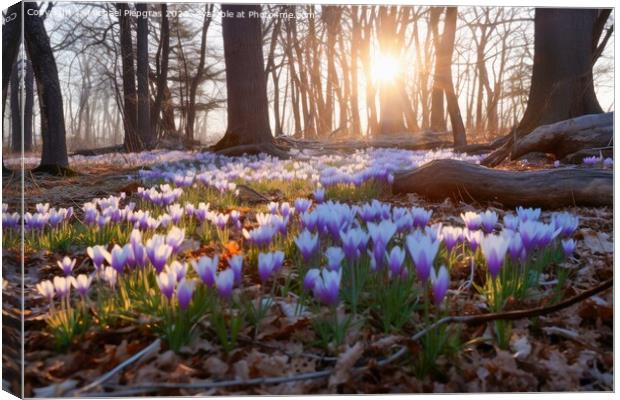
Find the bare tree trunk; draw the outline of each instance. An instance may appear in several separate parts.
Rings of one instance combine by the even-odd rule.
[[[441,37],[439,33],[439,21],[440,17],[443,12],[444,7],[432,7],[430,13],[430,24],[435,50],[435,65],[434,69],[435,73],[433,80],[433,84],[431,96],[431,120],[430,124],[431,130],[440,132],[447,130],[444,112],[444,103],[443,105],[444,92],[440,85],[439,81],[440,71],[442,67],[439,54],[441,50]]]
[[[56,63],[42,19],[36,15],[36,3],[24,3],[25,42],[30,57],[37,82],[39,103],[41,108],[41,129],[43,141],[41,163],[37,170],[41,170],[59,173],[66,169],[69,165],[67,153],[66,138],[62,97]]]
[[[161,9],[162,17],[160,31],[160,50],[156,59],[157,71],[157,76],[156,81],[157,89],[153,106],[151,109],[151,125],[154,130],[157,126],[160,120],[160,115],[163,99],[164,101],[164,91],[167,85],[168,70],[170,47],[170,36],[169,19],[167,15],[167,4],[162,2]],[[159,127],[163,130],[163,126]]]
[[[228,123],[227,130],[223,138],[213,147],[216,151],[236,146],[249,145],[254,145],[257,150],[262,145],[271,144],[273,139],[269,125],[268,106],[262,44],[261,22],[259,18],[245,18],[229,17],[223,19],[222,27],[224,42],[224,54],[226,70],[227,104],[227,114]],[[224,4],[221,9],[225,12],[232,12],[234,16],[239,12],[243,12],[248,15],[252,12],[260,12],[261,7],[254,5],[240,5]]]
[[[137,18],[137,80],[138,114],[137,129],[143,145],[146,148],[151,148],[153,144],[150,120],[150,105],[149,82],[149,65],[148,42],[148,16],[141,16]],[[136,8],[137,12],[146,13],[147,9],[146,3],[137,3]]]
[[[124,13],[128,8],[127,3],[117,3],[116,6],[119,12],[120,36],[120,43],[122,67],[123,93],[124,113],[123,111],[124,135],[124,146],[127,151],[138,151],[143,147],[137,130],[137,116],[138,112],[137,105],[137,96],[135,79],[136,77],[134,66],[133,43],[131,33],[131,24],[130,17]]]
[[[213,10],[213,4],[205,4],[205,10],[201,38],[201,43],[199,59],[199,63],[196,69],[196,73],[190,83],[188,98],[188,103],[186,127],[186,137],[189,141],[194,139],[194,124],[196,112],[195,108],[197,88],[202,79],[205,67],[206,47],[206,36],[212,19],[211,14]]]

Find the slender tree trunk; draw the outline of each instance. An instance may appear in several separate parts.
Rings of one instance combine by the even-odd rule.
[[[439,81],[440,71],[442,67],[441,62],[443,61],[439,55],[441,48],[441,37],[439,33],[439,21],[440,17],[443,12],[444,7],[432,7],[430,13],[430,24],[435,50],[435,62],[433,82],[431,97],[431,119],[430,126],[432,131],[443,131],[447,130],[444,112],[444,105],[443,100],[444,96],[444,92],[441,87]]]
[[[162,104],[164,97],[164,91],[167,85],[168,70],[170,47],[170,38],[169,19],[167,15],[167,4],[162,2],[161,9],[162,17],[160,31],[160,47],[161,49],[156,60],[158,69],[158,73],[156,81],[157,89],[153,106],[151,109],[151,126],[155,131],[159,131],[159,129],[155,129],[159,123]],[[163,130],[163,126],[159,128]]]
[[[13,66],[10,78],[10,108],[11,130],[11,148],[13,153],[21,153],[22,149],[22,136],[21,121],[22,117],[21,112],[21,98],[22,91],[20,81],[20,74],[21,62],[16,62]]]
[[[51,48],[49,39],[42,20],[39,16],[35,15],[37,10],[36,3],[24,3],[25,42],[33,67],[34,74],[36,78],[38,90],[38,95],[41,111],[41,129],[43,142],[40,169],[55,172],[59,172],[69,166],[67,150],[62,96],[55,59]]]
[[[146,148],[151,148],[153,144],[150,120],[150,105],[149,82],[149,65],[148,42],[148,16],[141,16],[137,18],[137,82],[138,112],[137,129],[143,145]],[[136,11],[146,13],[147,9],[146,3],[136,3]]]
[[[122,69],[124,113],[123,111],[124,135],[124,146],[127,151],[138,151],[143,147],[137,130],[137,118],[138,110],[137,106],[136,77],[134,66],[133,43],[131,33],[131,24],[130,17],[124,13],[128,8],[127,3],[117,3],[116,6],[119,12],[120,36],[120,42]]]
[[[26,60],[25,68],[24,89],[25,100],[24,101],[24,125],[23,134],[24,152],[28,152],[32,151],[33,139],[33,120],[34,98],[34,72],[30,60]]]
[[[252,145],[269,144],[273,140],[269,124],[268,106],[262,42],[261,22],[259,18],[242,18],[230,17],[223,19],[222,26],[224,45],[224,54],[226,70],[227,104],[227,114],[228,125],[224,137],[213,147],[217,150],[242,145]],[[256,5],[241,5],[223,4],[222,11],[236,13],[244,11],[246,16],[251,12],[260,12],[261,7]]]

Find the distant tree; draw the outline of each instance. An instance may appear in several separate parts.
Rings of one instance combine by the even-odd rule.
[[[41,162],[37,170],[55,173],[64,173],[69,165],[67,152],[65,127],[62,96],[56,63],[42,18],[37,15],[38,9],[36,3],[24,2],[25,45],[31,61],[37,83],[41,119],[42,149]]]
[[[9,82],[13,68],[18,56],[21,39],[22,22],[21,3],[16,3],[8,8],[3,14],[2,37],[2,116],[4,117],[5,106],[8,93]],[[3,175],[10,174],[10,170],[8,170],[2,161],[2,167]]]
[[[226,4],[222,6],[222,12],[232,12],[236,17],[237,13],[245,12],[246,18],[232,17],[223,18],[222,26],[226,74],[227,100],[227,129],[223,138],[213,146],[214,150],[222,150],[238,146],[239,153],[252,153],[264,151],[284,155],[273,144],[273,137],[270,129],[262,41],[261,22],[259,18],[247,17],[252,12],[260,12],[260,5],[238,5]]]

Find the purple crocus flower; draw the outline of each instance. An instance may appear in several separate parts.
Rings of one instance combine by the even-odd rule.
[[[346,232],[340,232],[340,237],[342,241],[343,246],[342,247],[346,257],[349,262],[353,262],[359,257],[360,253],[359,247],[363,240],[365,236],[363,230],[359,229],[350,229]]]
[[[564,254],[567,258],[571,256],[574,252],[576,247],[576,242],[572,239],[566,239],[561,241],[561,243]]]
[[[473,231],[466,228],[464,231],[464,234],[465,238],[469,244],[470,249],[475,253],[479,246],[480,242],[481,241],[483,237],[483,233],[479,230],[477,230]]]
[[[227,269],[222,271],[217,275],[216,280],[216,287],[221,298],[225,299],[229,299],[232,295],[232,290],[234,282],[234,273],[231,269]]]
[[[75,278],[71,280],[72,284],[80,296],[83,297],[85,296],[92,282],[92,277],[84,274],[80,274]]]
[[[529,208],[517,207],[516,211],[519,218],[521,222],[528,221],[536,221],[540,218],[541,210],[540,208]]]
[[[299,198],[294,201],[294,207],[297,213],[300,214],[305,213],[308,211],[312,204],[312,200],[307,199],[303,198]]]
[[[472,231],[476,231],[480,229],[482,223],[482,219],[480,215],[477,213],[469,211],[460,214],[461,218],[464,222],[468,230]]]
[[[481,242],[481,248],[487,262],[488,270],[494,280],[496,278],[503,264],[510,240],[506,235],[486,235]]]
[[[316,280],[318,279],[320,274],[320,270],[316,268],[313,268],[308,270],[304,278],[303,282],[303,286],[304,290],[308,291],[312,291],[314,288]]]
[[[330,271],[326,269],[323,269],[319,277],[315,280],[315,284],[313,288],[313,292],[316,299],[329,306],[335,306],[339,300],[339,294],[342,271]]]
[[[192,260],[191,263],[194,269],[205,285],[209,287],[213,287],[215,283],[215,279],[218,265],[219,261],[219,257],[215,256],[212,258],[206,256],[202,256],[198,261]]]
[[[302,227],[311,231],[315,231],[317,230],[318,218],[318,212],[304,212],[300,214],[300,219],[301,225]]]
[[[319,245],[318,234],[312,235],[308,230],[304,229],[295,239],[295,242],[305,262],[308,262],[318,249]]]
[[[182,264],[181,262],[174,260],[168,267],[169,271],[173,271],[175,275],[178,283],[179,282],[186,277],[187,270],[187,264],[183,262]]]
[[[174,225],[168,233],[165,240],[167,245],[168,245],[172,248],[172,252],[175,253],[178,251],[185,238],[185,229],[180,229]]]
[[[345,253],[343,252],[342,248],[338,247],[330,247],[326,250],[325,255],[327,259],[327,266],[326,264],[327,269],[334,271],[340,270],[342,262],[345,257]]]
[[[403,264],[406,254],[404,250],[397,246],[394,246],[391,250],[389,254],[386,254],[387,262],[389,268],[391,272],[394,277],[399,276],[403,267]]]
[[[323,203],[325,199],[325,190],[322,188],[318,188],[314,191],[313,195],[314,199],[317,203]]]
[[[562,236],[566,237],[570,237],[574,232],[578,226],[579,222],[579,218],[569,213],[554,213],[552,216],[552,223],[556,229],[561,229]]]
[[[115,245],[111,252],[111,260],[110,264],[118,273],[122,273],[125,266],[127,262],[128,256],[126,249],[119,246]]]
[[[195,282],[192,280],[183,279],[177,284],[176,295],[177,299],[181,310],[186,310],[191,302],[195,286]]]
[[[432,285],[433,301],[435,305],[439,305],[443,300],[448,290],[449,286],[449,279],[450,279],[448,271],[444,264],[440,268],[438,273],[435,272],[434,268],[431,269],[431,281]]]
[[[430,271],[439,248],[440,242],[419,231],[415,231],[415,232],[407,236],[406,241],[407,248],[416,268],[416,273],[422,282],[426,282],[430,276]]]
[[[533,250],[537,243],[538,238],[540,234],[539,231],[541,223],[535,220],[523,220],[519,225],[518,231],[520,235],[524,249],[528,253]]]
[[[261,281],[265,284],[269,279],[274,271],[275,266],[274,257],[274,253],[259,253],[258,258],[258,274]]]
[[[53,280],[53,283],[55,291],[59,298],[69,297],[70,293],[71,285],[71,280],[68,278],[56,276]]]
[[[441,228],[440,238],[446,247],[449,254],[457,243],[459,239],[463,234],[462,228],[448,226]]]
[[[62,270],[65,275],[66,276],[70,276],[75,265],[77,260],[73,258],[73,260],[66,256],[61,260],[63,261],[57,261],[57,263],[58,267]]]
[[[242,277],[243,257],[240,255],[236,255],[234,256],[229,258],[228,260],[228,264],[231,270],[233,271],[235,280],[235,284],[237,284],[241,283]]]
[[[497,214],[495,212],[488,210],[484,211],[486,212],[480,214],[482,228],[485,233],[491,233],[494,229],[495,225],[497,224],[498,218]]]
[[[425,210],[424,208],[416,207],[412,207],[411,211],[413,218],[413,226],[417,228],[421,228],[425,227],[428,223],[430,219],[432,214],[432,210]]]
[[[515,261],[519,260],[522,257],[524,249],[522,240],[520,234],[516,233],[510,235],[510,240],[508,244],[508,252],[512,260]]]
[[[166,244],[163,236],[159,235],[155,235],[150,239],[146,242],[146,248],[147,254],[151,263],[155,269],[157,273],[160,273],[163,269],[172,253],[172,247]]]
[[[177,281],[176,276],[174,272],[170,270],[167,270],[160,273],[156,276],[156,280],[162,294],[169,300],[171,300],[174,293],[175,288]]]
[[[520,223],[520,217],[509,214],[505,214],[503,218],[503,222],[504,228],[509,230],[516,231],[517,231]]]

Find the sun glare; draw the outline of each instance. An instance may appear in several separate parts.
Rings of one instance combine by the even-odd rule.
[[[372,72],[375,81],[381,83],[388,83],[394,81],[401,71],[401,65],[399,60],[393,56],[385,55],[378,54],[374,59]]]

